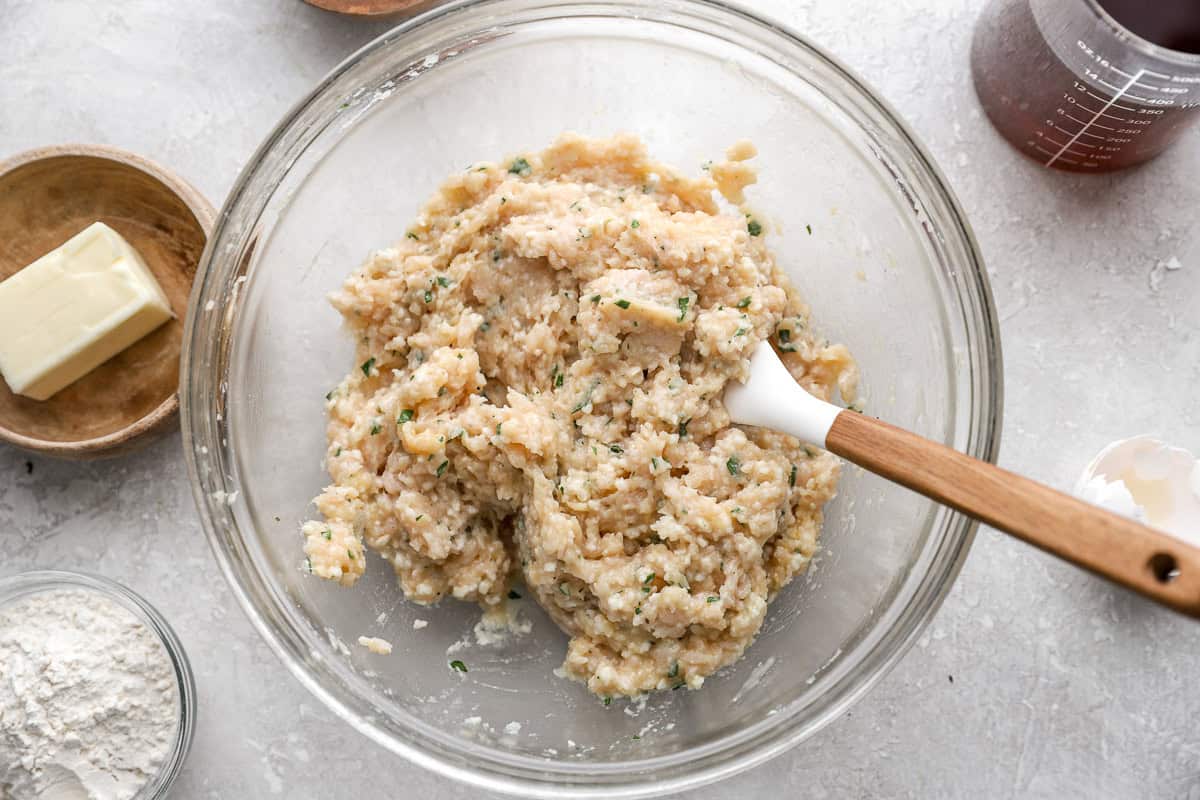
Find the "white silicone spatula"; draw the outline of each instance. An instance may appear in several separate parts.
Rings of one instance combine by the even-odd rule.
[[[834,406],[811,395],[794,380],[769,343],[763,341],[752,356],[750,378],[746,384],[730,383],[723,398],[732,420],[740,424],[770,428],[824,448],[864,468],[1187,615],[1200,618],[1200,550],[1153,529],[871,417]]]

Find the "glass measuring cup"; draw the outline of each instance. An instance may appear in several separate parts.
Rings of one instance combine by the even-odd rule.
[[[993,0],[986,7],[976,27],[971,53],[972,72],[977,95],[992,124],[1017,149],[1048,167],[1081,172],[1106,172],[1142,163],[1164,151],[1200,113],[1200,3],[1195,0]]]

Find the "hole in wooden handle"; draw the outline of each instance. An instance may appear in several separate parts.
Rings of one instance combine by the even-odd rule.
[[[1146,564],[1149,568],[1157,581],[1164,584],[1169,583],[1178,577],[1180,573],[1178,563],[1175,557],[1167,553],[1160,552],[1153,555]]]

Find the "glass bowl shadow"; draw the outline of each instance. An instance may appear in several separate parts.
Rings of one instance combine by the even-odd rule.
[[[911,645],[952,584],[973,539],[975,523],[856,468],[846,468],[838,498],[827,507],[821,552],[812,569],[780,593],[756,642],[741,661],[709,679],[702,690],[671,692],[605,706],[578,684],[556,676],[566,639],[530,601],[521,601],[534,631],[502,643],[476,643],[477,609],[451,601],[428,609],[405,602],[386,564],[373,555],[360,584],[347,590],[305,575],[299,525],[313,513],[308,501],[324,486],[324,396],[352,367],[352,347],[326,297],[370,251],[390,245],[445,176],[479,161],[543,147],[565,129],[598,136],[627,130],[643,137],[654,157],[693,173],[743,136],[757,144],[760,182],[749,191],[776,255],[813,308],[815,325],[830,339],[847,343],[860,363],[867,412],[983,459],[995,460],[1001,415],[1001,361],[996,318],[982,260],[965,218],[937,168],[894,113],[856,77],[805,38],[732,6],[716,2],[478,0],[450,3],[401,25],[343,62],[278,125],[240,176],[222,212],[197,275],[185,335],[182,412],[186,455],[203,523],[226,578],[253,622],[294,675],[337,713],[377,743],[426,767],[489,789],[540,797],[660,795],[709,782],[764,761],[816,732],[861,696]],[[396,648],[380,657],[350,643],[360,635],[384,637]],[[454,658],[468,665],[465,675],[447,666]]]

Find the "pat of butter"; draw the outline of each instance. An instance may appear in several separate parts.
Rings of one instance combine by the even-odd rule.
[[[99,221],[0,284],[0,373],[13,392],[43,401],[100,365],[173,317],[168,300],[141,257],[124,238]]]

